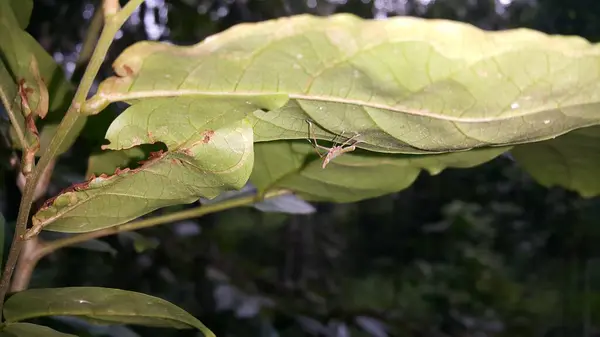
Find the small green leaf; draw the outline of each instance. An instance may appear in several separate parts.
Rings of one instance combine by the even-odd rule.
[[[598,179],[598,167],[600,167],[600,127],[595,126],[577,130],[552,140],[516,146],[511,152],[514,158],[533,178],[545,187],[559,186],[577,192],[582,196],[588,198],[600,195],[600,179]]]
[[[27,323],[9,323],[4,327],[0,333],[0,336],[5,337],[60,337],[77,337],[77,336],[56,331],[52,329],[45,326],[35,324]]]
[[[132,324],[159,327],[170,327],[179,329],[196,328],[206,336],[214,337],[213,333],[197,319],[182,309],[162,299],[139,293],[115,289],[94,287],[72,287],[66,288],[31,289],[14,294],[5,302],[4,315],[6,321],[10,323],[45,316],[76,316],[91,321],[103,324]]]

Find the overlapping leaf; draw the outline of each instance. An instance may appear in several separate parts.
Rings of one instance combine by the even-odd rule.
[[[71,287],[65,288],[31,289],[20,292],[12,296],[5,302],[4,315],[6,322],[11,323],[44,316],[75,316],[101,324],[134,324],[158,327],[171,327],[180,329],[191,328],[198,328],[206,337],[215,335],[197,319],[182,309],[162,299],[139,293],[115,289],[90,287]]]
[[[401,17],[387,20],[363,20],[351,15],[341,14],[325,18],[298,16],[259,23],[239,25],[191,47],[183,47],[151,42],[141,42],[127,49],[113,65],[118,76],[103,82],[98,93],[85,109],[91,112],[111,102],[155,98],[165,102],[174,97],[195,97],[199,100],[208,95],[226,100],[233,94],[252,102],[257,95],[284,95],[290,99],[279,109],[254,112],[256,141],[306,138],[306,119],[313,120],[328,132],[327,138],[334,134],[359,135],[360,147],[376,151],[409,153],[444,152],[490,145],[504,145],[548,139],[577,128],[600,123],[600,116],[596,113],[600,99],[600,48],[578,37],[555,37],[525,29],[500,32],[486,32],[462,23]],[[171,107],[161,112],[166,115],[188,114]]]
[[[594,197],[600,195],[600,127],[596,126],[574,131],[553,140],[516,146],[511,152],[516,161],[541,184],[548,187],[558,186],[575,191],[585,197]]]
[[[132,113],[119,116],[108,131],[107,138],[112,142],[107,148],[113,150],[129,149],[139,144],[161,142],[165,144],[170,151],[156,154],[139,168],[119,171],[113,176],[102,175],[61,194],[46,204],[32,219],[36,231],[42,228],[64,232],[86,232],[121,224],[161,207],[193,202],[202,197],[213,198],[223,191],[243,187],[251,173],[253,165],[253,135],[251,125],[244,117],[244,109],[254,110],[265,106],[251,104],[233,99],[228,102],[221,102],[218,109],[208,105],[198,105],[187,97],[182,97],[160,105],[150,100],[145,100],[129,108]],[[186,111],[195,111],[186,115],[165,116],[161,112],[168,107],[174,107]],[[269,104],[270,100],[263,102]]]

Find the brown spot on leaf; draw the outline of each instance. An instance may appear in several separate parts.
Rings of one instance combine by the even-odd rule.
[[[193,157],[193,154],[191,150],[187,148],[182,148],[181,151],[183,153],[186,155]]]
[[[25,114],[27,115],[31,113],[31,109],[29,105],[28,99],[28,95],[34,92],[34,90],[33,89],[28,87],[25,81],[25,79],[21,79],[18,83],[18,93],[21,99],[21,103]]]
[[[123,66],[123,70],[124,69],[126,74],[128,75],[126,76],[132,76],[134,72],[133,71],[128,65],[124,64]]]
[[[139,162],[140,165],[145,165],[151,162],[161,158],[165,155],[164,154],[163,150],[158,150],[160,151],[151,152],[149,157],[145,160]]]
[[[29,131],[37,137],[35,138],[39,137],[39,133],[36,125],[35,122],[33,114],[29,114],[26,118],[26,126],[28,130]]]
[[[215,131],[210,129],[203,132],[202,135],[203,136],[202,141],[204,144],[209,143],[213,136],[214,136],[215,132]]]

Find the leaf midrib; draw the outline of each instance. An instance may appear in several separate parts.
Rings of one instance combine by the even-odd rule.
[[[597,104],[593,102],[587,103],[572,104],[543,109],[523,109],[522,113],[499,117],[497,116],[493,117],[469,118],[443,115],[406,107],[394,107],[384,104],[337,97],[312,95],[291,94],[287,94],[290,100],[299,100],[320,102],[344,104],[377,109],[388,110],[394,112],[408,114],[421,117],[428,117],[434,119],[462,123],[481,123],[498,122],[506,120],[521,118],[545,112],[551,109],[562,110],[563,108],[581,106],[591,104]],[[252,98],[254,96],[285,95],[285,93],[277,92],[211,92],[192,90],[182,90],[166,90],[138,91],[134,93],[120,94],[110,94],[108,95],[100,93],[95,97],[93,105],[99,104],[103,105],[120,101],[124,101],[148,98],[170,98],[186,96],[226,96],[230,97],[235,96]]]

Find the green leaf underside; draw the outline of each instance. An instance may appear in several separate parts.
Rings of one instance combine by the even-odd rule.
[[[198,328],[206,337],[215,335],[197,319],[182,309],[162,299],[139,293],[115,289],[91,287],[72,287],[65,288],[32,289],[17,293],[9,298],[5,305],[4,313],[6,321],[10,323],[45,316],[76,316],[100,324],[133,324],[157,327],[169,327],[181,329],[190,328]]]
[[[76,335],[68,334],[56,331],[52,329],[45,326],[35,324],[27,323],[10,323],[0,332],[0,336],[13,337],[41,337],[39,336],[48,337],[77,337]]]
[[[574,131],[553,140],[516,146],[511,152],[516,161],[541,184],[547,187],[559,186],[577,192],[584,197],[594,197],[600,195],[600,179],[598,179],[598,168],[600,164],[600,127],[596,126]]]
[[[305,199],[316,201],[352,202],[400,191],[411,185],[418,176],[422,168],[432,174],[437,174],[447,167],[465,168],[479,165],[496,157],[509,149],[501,148],[482,149],[438,155],[380,155],[362,151],[344,154],[330,162],[326,169],[321,169],[322,161],[308,142],[281,142],[262,142],[255,145],[255,166],[250,180],[261,191],[278,188],[292,190]]]
[[[245,119],[239,119],[224,127],[211,129],[226,124],[226,120],[208,112],[203,115],[204,123],[198,121],[196,130],[180,128],[181,133],[172,132],[163,136],[159,134],[154,135],[156,141],[163,141],[171,151],[157,154],[136,170],[125,170],[111,176],[101,176],[77,187],[75,191],[63,193],[40,210],[33,218],[33,225],[49,230],[64,232],[88,232],[124,223],[156,209],[172,205],[191,203],[202,197],[213,198],[223,191],[241,188],[249,178],[253,165],[253,143],[251,126]],[[119,134],[114,134],[109,130],[109,139],[115,139],[114,144],[120,144]],[[176,144],[177,135],[181,141]]]
[[[306,119],[310,119],[327,131],[318,136],[324,140],[343,133],[348,137],[359,134],[359,147],[380,152],[419,153],[446,152],[493,145],[502,146],[548,139],[577,128],[598,124],[600,117],[596,112],[600,98],[600,49],[579,37],[551,36],[525,29],[496,32],[486,32],[462,23],[401,17],[384,20],[364,20],[348,14],[341,14],[323,18],[304,15],[258,23],[238,25],[189,48],[153,42],[140,42],[127,49],[113,64],[118,76],[103,81],[97,94],[83,109],[92,112],[112,102],[153,98],[160,102],[183,96],[202,102],[208,94],[226,101],[234,94],[253,103],[256,95],[283,95],[289,99],[284,105],[266,112],[258,110],[248,116],[253,120],[256,141],[307,138]],[[160,113],[170,116],[191,113],[167,107]]]
[[[17,5],[18,1],[0,1],[0,50],[0,60],[4,65],[12,78],[13,82],[15,97],[9,97],[17,102],[17,95],[16,86],[19,81],[24,80],[27,87],[31,89],[32,93],[28,95],[28,100],[32,110],[37,108],[40,90],[35,77],[30,70],[30,63],[33,56],[37,61],[40,74],[49,91],[49,106],[48,114],[43,121],[38,121],[40,132],[40,150],[38,154],[45,150],[70,102],[70,97],[73,91],[71,85],[65,78],[63,72],[53,59],[32,36],[27,33],[22,26],[29,17],[27,6],[29,0]],[[59,150],[60,153],[64,152],[73,144],[79,131],[83,128],[86,117],[81,117]],[[11,134],[15,147],[21,148],[18,134],[11,128]],[[18,11],[16,14],[12,12],[15,7]]]

